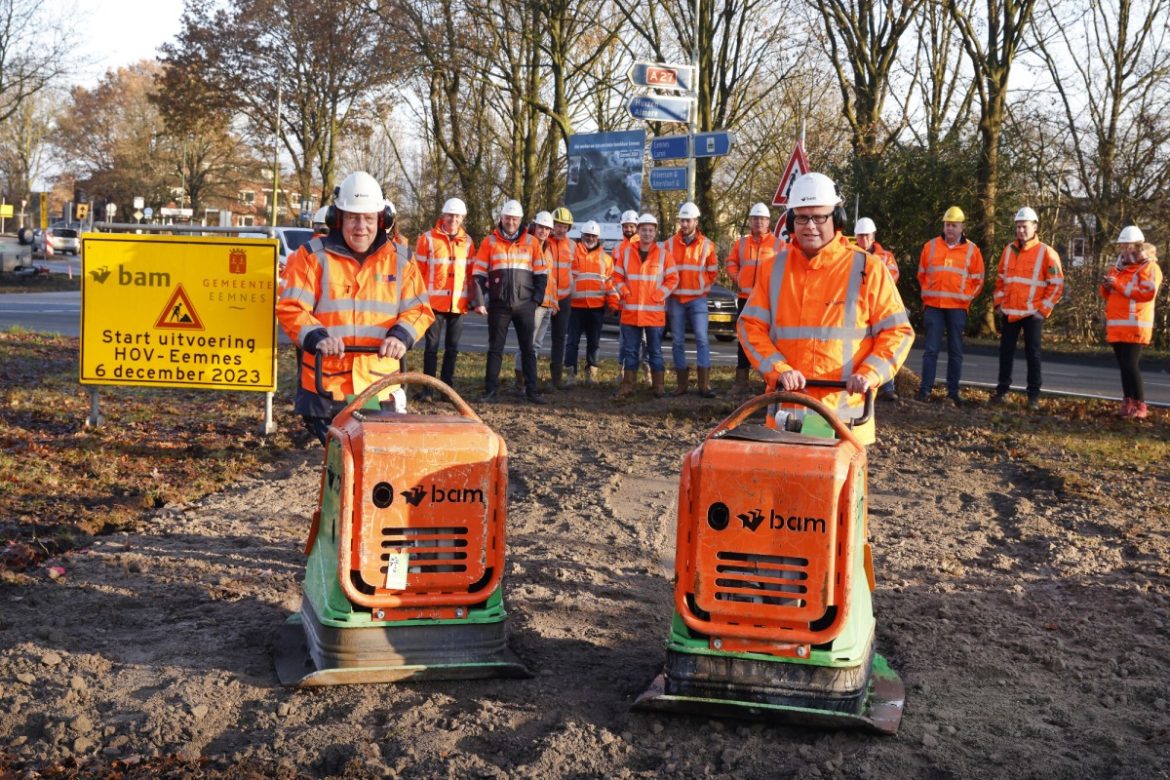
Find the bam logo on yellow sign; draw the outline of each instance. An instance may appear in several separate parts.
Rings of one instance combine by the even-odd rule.
[[[277,240],[217,237],[87,234],[83,236],[82,328],[80,372],[82,384],[121,384],[266,391],[276,389],[276,324],[275,317]]]

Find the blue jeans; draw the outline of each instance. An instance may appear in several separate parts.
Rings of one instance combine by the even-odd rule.
[[[663,327],[641,327],[623,324],[620,327],[620,360],[623,370],[632,371],[637,371],[639,367],[639,348],[644,334],[647,347],[647,357],[652,371],[661,372],[665,370],[665,365],[661,346]]]
[[[940,308],[927,306],[924,311],[925,335],[925,344],[923,356],[921,385],[918,392],[920,396],[928,395],[933,387],[935,382],[938,355],[942,344],[944,328],[946,332],[948,358],[946,380],[948,397],[958,397],[963,361],[963,337],[968,315],[966,309],[952,308]]]
[[[708,318],[707,297],[703,296],[683,304],[673,297],[667,299],[667,311],[672,337],[672,353],[674,368],[680,370],[687,368],[685,349],[686,325],[689,321],[696,342],[697,364],[699,368],[707,369],[711,366],[708,338]]]

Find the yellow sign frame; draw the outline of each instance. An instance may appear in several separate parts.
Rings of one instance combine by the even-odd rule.
[[[270,392],[277,387],[277,324],[274,310],[278,291],[278,240],[216,236],[86,233],[82,235],[82,283],[79,375],[82,385],[153,386]]]

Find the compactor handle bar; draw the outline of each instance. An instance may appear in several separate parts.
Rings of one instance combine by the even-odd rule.
[[[723,421],[706,438],[718,438],[742,424],[749,416],[770,404],[791,404],[803,406],[815,412],[827,421],[840,439],[851,442],[860,449],[864,448],[847,425],[840,420],[829,408],[819,401],[805,394],[786,391],[774,391],[748,400]],[[871,387],[866,393],[866,399],[862,417],[856,419],[853,424],[864,424],[872,417],[874,398],[874,391]],[[824,380],[807,380],[806,385],[812,387],[824,387],[838,389],[845,389],[845,382]]]
[[[337,416],[339,418],[343,415],[347,418],[387,387],[393,385],[420,385],[436,391],[445,396],[462,416],[478,422],[483,422],[479,417],[454,389],[436,378],[424,374],[395,372],[381,378],[357,395]],[[316,387],[319,395],[331,398],[332,394],[323,387],[321,355],[317,355],[315,370]],[[376,354],[379,347],[363,346],[346,346],[346,352]]]

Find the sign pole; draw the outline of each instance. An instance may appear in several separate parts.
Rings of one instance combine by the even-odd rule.
[[[700,4],[701,0],[694,0],[694,40],[692,49],[691,64],[695,77],[695,81],[692,87],[695,98],[691,113],[691,120],[689,124],[689,134],[693,137],[697,131],[698,111],[698,83],[700,76],[698,63]],[[694,203],[696,188],[696,159],[693,154],[688,158],[687,169],[687,200]]]

